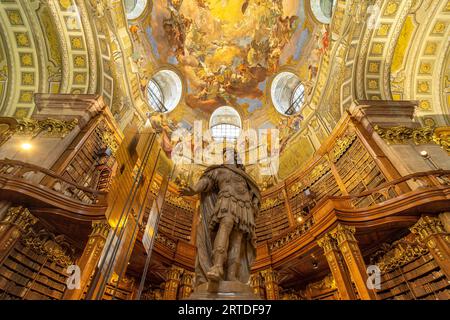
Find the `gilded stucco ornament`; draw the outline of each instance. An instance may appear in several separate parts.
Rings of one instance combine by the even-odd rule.
[[[357,134],[353,133],[351,134],[345,135],[337,140],[333,149],[330,155],[330,160],[334,163],[338,161],[339,159],[346,151],[352,144],[355,139],[356,139],[356,135]]]
[[[73,256],[74,252],[69,243],[65,241],[64,236],[61,235],[57,236],[44,230],[40,230],[42,231],[36,232],[32,231],[28,233],[22,238],[22,242],[26,247],[30,248],[35,251],[39,254],[44,255],[51,261],[53,261],[65,267],[73,264],[74,260]]]
[[[70,121],[63,120],[49,119],[42,120],[26,119],[17,120],[18,122],[13,134],[19,135],[30,136],[34,137],[42,133],[45,137],[59,138],[63,138],[69,134],[76,126],[78,124],[78,120],[76,118]]]
[[[421,243],[417,241],[417,238],[413,238],[409,239],[405,238],[395,242],[391,245],[384,244],[384,247],[371,258],[371,264],[376,264],[380,269],[382,273],[389,272],[407,264],[415,260],[419,257],[428,253],[428,249]]]
[[[102,129],[98,126],[96,129],[97,134],[101,137],[103,143],[111,149],[113,155],[115,155],[119,147],[119,145],[115,137],[114,133],[110,130],[106,130]]]
[[[442,127],[434,128],[429,126],[416,128],[410,128],[402,126],[384,128],[377,125],[374,128],[378,135],[389,144],[407,144],[411,142],[417,145],[422,144],[436,143],[442,147],[446,152],[450,153],[450,127]]]

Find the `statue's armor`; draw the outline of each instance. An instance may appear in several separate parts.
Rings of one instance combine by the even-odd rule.
[[[212,216],[210,222],[210,228],[213,229],[220,220],[227,215],[231,215],[234,219],[235,227],[247,234],[247,237],[253,241],[256,239],[255,230],[255,222],[254,218],[255,212],[252,203],[253,194],[252,194],[245,178],[232,170],[223,167],[210,171],[210,177],[215,182],[218,189],[218,199]]]

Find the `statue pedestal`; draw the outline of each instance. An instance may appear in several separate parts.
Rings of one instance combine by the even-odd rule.
[[[198,286],[187,300],[260,300],[260,298],[255,295],[252,290],[249,286],[238,281],[221,281],[217,283],[211,282],[202,284]]]

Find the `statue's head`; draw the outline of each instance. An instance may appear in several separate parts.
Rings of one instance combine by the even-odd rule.
[[[241,168],[242,169],[244,169],[244,167],[237,151],[234,147],[223,148],[223,163],[229,165],[235,165]]]

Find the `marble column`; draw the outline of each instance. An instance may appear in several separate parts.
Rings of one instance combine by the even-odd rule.
[[[318,245],[324,250],[324,254],[328,262],[329,266],[337,287],[341,300],[353,300],[357,299],[351,279],[349,272],[345,265],[342,257],[339,251],[336,240],[332,238],[330,234],[326,234],[317,241]]]
[[[265,270],[261,272],[261,274],[264,280],[266,294],[266,298],[269,300],[278,300],[279,298],[279,275],[277,271],[270,268]]]
[[[355,227],[340,224],[331,232],[331,236],[337,240],[337,243],[352,278],[356,286],[360,299],[365,300],[376,300],[377,298],[375,292],[367,287],[367,280],[368,278],[367,269],[357,242],[356,238],[354,237]]]
[[[184,270],[181,268],[174,265],[168,270],[164,290],[163,300],[176,300],[177,298],[178,289],[180,284],[181,276]]]
[[[64,299],[69,300],[78,300],[82,298],[86,289],[90,284],[91,277],[98,264],[103,249],[107,238],[110,227],[106,220],[94,221],[92,224],[92,231],[88,239],[88,241],[81,256],[77,262],[77,264],[80,269],[81,274],[80,281],[80,288],[71,290],[67,289],[64,296]]]
[[[411,232],[417,235],[420,241],[424,243],[428,248],[434,259],[448,279],[450,281],[450,234],[445,230],[444,225],[439,217],[431,216],[422,216],[414,226],[410,228]]]
[[[33,216],[28,209],[20,206],[16,207],[10,207],[7,211],[3,218],[0,222],[0,266],[4,261],[6,259],[16,243],[19,241],[20,237],[28,232],[31,226],[35,224],[39,220]]]

